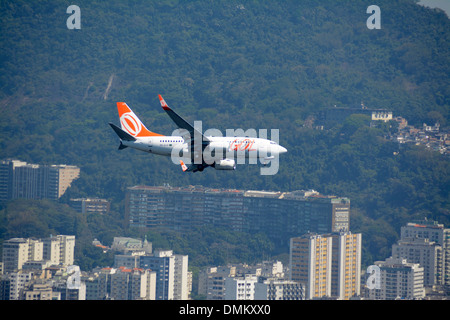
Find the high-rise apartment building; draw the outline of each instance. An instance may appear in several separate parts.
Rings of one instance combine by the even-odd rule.
[[[124,267],[118,268],[105,268],[101,269],[96,280],[90,280],[89,282],[97,285],[95,292],[97,295],[97,299],[130,300],[155,300],[156,280],[156,273],[151,270],[138,268],[129,269]],[[88,299],[93,299],[90,294]],[[90,283],[87,287],[91,287]]]
[[[303,286],[299,283],[291,280],[285,279],[285,275],[283,265],[280,261],[266,261],[254,265],[240,264],[206,268],[199,273],[198,294],[206,297],[207,300],[304,300]]]
[[[58,236],[44,239],[34,239],[14,238],[7,240],[3,243],[3,254],[4,272],[7,273],[14,272],[22,269],[25,264],[30,261],[39,261],[46,260],[55,265],[61,264],[67,266],[73,264],[74,258],[75,236],[59,235]]]
[[[18,300],[21,298],[20,294],[22,290],[26,288],[28,284],[32,281],[33,277],[33,272],[24,272],[20,270],[17,272],[8,273],[7,277],[3,277],[0,281],[1,283],[0,287],[3,288],[1,295],[4,300]]]
[[[241,277],[227,277],[225,280],[225,300],[255,300],[255,286],[258,281],[258,277],[255,275],[248,274]]]
[[[223,300],[225,297],[225,279],[230,276],[235,276],[236,267],[210,267],[203,270],[199,272],[198,290],[198,294],[205,296],[207,300]]]
[[[374,300],[395,300],[400,299],[411,300],[422,299],[425,297],[424,280],[424,268],[417,263],[409,263],[406,259],[396,258],[389,258],[384,261],[378,261],[374,264],[380,268],[380,283],[379,288],[375,288],[368,290],[368,298]]]
[[[266,294],[266,298],[269,299],[276,296],[272,295],[274,287],[278,288],[284,284],[271,282],[276,280],[285,281],[284,278],[285,274],[283,268],[283,264],[279,261],[265,261],[255,265],[239,264],[214,267],[209,267],[200,271],[198,283],[198,294],[206,297],[207,300],[225,300],[225,282],[227,278],[242,278],[246,275],[254,275],[261,278],[268,279],[265,283],[265,288],[261,287],[261,291],[267,288],[268,292],[259,292],[263,295]]]
[[[71,199],[70,202],[70,206],[76,210],[81,213],[87,214],[94,213],[107,214],[110,210],[110,203],[109,201],[105,199],[93,198],[81,198],[77,199]]]
[[[270,279],[260,279],[255,285],[255,295],[254,293],[255,300],[304,300],[303,285],[295,281],[288,280],[282,279],[276,279],[272,278]]]
[[[450,285],[450,229],[444,227],[444,225],[434,221],[422,220],[422,221],[407,223],[406,226],[401,227],[401,239],[416,238],[427,239],[431,242],[433,242],[442,247],[441,264],[438,268],[442,271],[442,279],[437,281],[445,285]]]
[[[305,285],[305,293],[306,299],[318,298],[331,296],[332,246],[332,237],[313,234],[308,234],[295,238],[291,238],[290,249],[290,280],[296,281]]]
[[[181,231],[190,231],[193,227],[206,226],[221,227],[229,230],[253,233],[263,232],[273,240],[285,243],[289,238],[309,232],[325,233],[345,231],[349,230],[350,199],[331,196],[323,196],[314,191],[276,192],[233,190],[224,190],[195,187],[177,188],[165,187],[134,186],[128,189],[126,200],[126,215],[130,226],[146,228],[159,227]]]
[[[340,299],[347,300],[355,296],[360,296],[361,272],[362,233],[357,233],[355,234],[348,232],[336,233],[331,235],[333,240],[332,247],[332,274],[331,295]]]
[[[156,272],[156,300],[174,300],[174,276],[175,258],[172,251],[167,251],[155,251],[154,255],[148,255],[140,256],[139,264],[140,268],[149,269]]]
[[[8,273],[15,272],[22,269],[22,266],[28,261],[38,261],[43,259],[43,244],[41,241],[33,239],[15,238],[7,240],[3,243],[3,247],[2,260],[4,264],[4,273]]]
[[[139,267],[145,269],[150,269],[156,272],[156,300],[187,300],[190,293],[189,287],[188,256],[184,255],[179,255],[173,254],[172,250],[157,250],[151,255],[148,254],[139,256]]]
[[[175,258],[174,263],[174,293],[173,300],[188,300],[190,292],[188,272],[188,255],[174,255]]]
[[[49,283],[34,283],[28,288],[24,289],[21,295],[21,300],[52,300],[53,296],[53,292],[52,287]]]
[[[9,159],[0,161],[0,202],[4,202],[13,199],[23,198],[26,199],[44,199],[57,200],[62,196],[73,181],[79,177],[80,170],[77,166],[59,165],[45,165],[31,164],[18,160],[12,160]]]
[[[73,264],[74,260],[75,236],[61,235],[57,235],[57,236],[44,239],[42,241],[44,245],[44,254],[43,256],[45,260],[49,260],[55,264],[60,264],[68,266]]]
[[[392,245],[392,258],[402,258],[407,259],[408,262],[413,263],[417,263],[424,268],[424,285],[430,287],[434,285],[443,285],[444,276],[443,278],[442,247],[426,238],[406,238],[398,241],[396,244]]]
[[[306,234],[299,237],[291,238],[290,245],[290,279],[305,285],[305,295],[306,299],[310,299],[328,297],[332,297],[338,299],[349,299],[360,294],[361,243],[361,234],[352,234],[348,232],[328,234]]]
[[[60,264],[67,266],[72,265],[73,265],[74,261],[75,238],[75,236],[73,235],[56,235],[57,239],[59,239],[60,243]]]

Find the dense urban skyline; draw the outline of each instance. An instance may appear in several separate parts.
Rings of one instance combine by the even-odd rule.
[[[291,1],[243,2],[193,0],[186,2],[176,0],[84,2],[63,5],[60,1],[6,0],[1,4],[2,24],[0,75],[0,252],[1,260],[0,295],[4,300],[151,300],[146,311],[159,309],[158,301],[178,302],[162,308],[167,314],[212,316],[242,314],[277,315],[286,305],[275,305],[273,300],[294,300],[295,314],[305,313],[306,300],[448,300],[450,284],[450,188],[450,20],[448,10],[433,9],[435,0],[365,1]],[[184,172],[186,164],[129,148],[144,123],[149,132],[178,137],[185,123],[198,124],[201,119],[201,134],[235,132],[237,137],[268,132],[283,152],[274,175],[261,175],[268,164],[234,166],[228,158],[212,167],[200,172]],[[134,112],[116,115],[126,102]],[[160,147],[170,147],[174,140],[161,138]],[[229,146],[250,148],[249,139]],[[149,153],[154,145],[146,144],[141,148]],[[173,109],[185,119],[174,116]]]

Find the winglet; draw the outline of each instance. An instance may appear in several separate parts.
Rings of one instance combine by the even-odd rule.
[[[187,167],[181,159],[180,162],[183,172],[187,170],[188,168]]]
[[[202,133],[195,128],[180,116],[173,110],[169,107],[161,95],[159,94],[158,96],[162,107],[167,113],[169,116],[175,123],[178,127],[184,129],[188,131],[190,135],[190,139],[194,139],[194,135],[195,137],[198,133],[198,136],[202,137],[202,141],[206,142],[210,142],[209,138],[205,137]]]
[[[170,110],[170,109],[165,101],[161,95],[160,94],[158,95],[162,108],[165,110]]]

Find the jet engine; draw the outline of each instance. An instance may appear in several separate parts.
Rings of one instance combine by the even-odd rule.
[[[234,170],[236,169],[236,165],[234,160],[230,159],[224,159],[222,160],[216,161],[213,166],[216,170]]]

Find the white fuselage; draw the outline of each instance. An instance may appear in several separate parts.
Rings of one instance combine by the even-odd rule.
[[[238,137],[207,137],[211,141],[202,153],[205,160],[210,159],[236,159],[240,157],[251,158],[260,158],[262,159],[281,154],[286,152],[286,149],[275,142],[270,140],[260,138]],[[185,143],[183,138],[179,136],[154,136],[150,137],[141,137],[136,139],[136,141],[122,141],[123,145],[143,151],[159,155],[183,157],[184,156],[189,157],[189,148],[188,143]],[[199,141],[197,149],[195,142],[191,151],[196,152],[196,150],[202,151],[201,146],[201,141]]]

